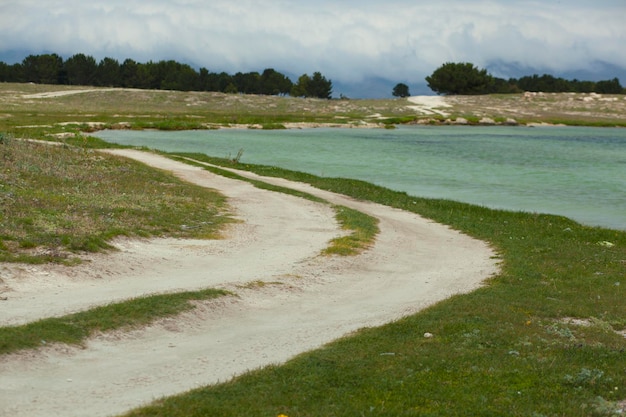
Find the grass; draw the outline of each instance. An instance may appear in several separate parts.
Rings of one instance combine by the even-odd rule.
[[[444,122],[445,118],[420,114],[407,107],[412,104],[405,99],[349,100],[328,100],[270,96],[256,96],[203,92],[186,92],[147,90],[104,89],[59,97],[29,98],[29,94],[54,91],[79,90],[84,87],[54,86],[0,83],[0,127],[17,137],[37,137],[104,128],[124,128],[139,129],[152,128],[168,130],[193,129],[209,129],[237,125],[276,129],[291,123],[330,124],[340,126],[359,126],[365,122],[382,126],[428,120],[435,124]],[[486,117],[496,120],[514,119],[521,123],[562,122],[575,125],[606,126],[625,126],[626,99],[619,95],[604,95],[603,99],[614,101],[583,101],[584,95],[563,93],[538,96],[526,101],[521,94],[470,96],[448,96],[445,101],[452,106],[445,111],[452,115],[466,115],[477,120]],[[89,126],[96,122],[99,126]]]
[[[116,330],[127,330],[148,325],[160,319],[176,315],[194,308],[192,301],[206,300],[231,294],[225,291],[213,289],[147,296],[95,308],[90,310],[56,318],[48,318],[18,326],[0,327],[0,354],[6,354],[25,349],[32,349],[55,343],[61,343],[75,345],[81,345],[84,340],[98,332],[108,332]]]
[[[623,366],[626,339],[615,331],[626,329],[625,300],[622,290],[626,268],[626,232],[583,226],[564,217],[502,211],[443,200],[421,199],[356,180],[324,178],[265,166],[244,165],[246,169],[265,175],[273,175],[311,183],[317,187],[415,212],[489,242],[498,251],[503,270],[482,288],[467,295],[455,296],[420,313],[378,328],[364,330],[312,352],[303,354],[285,364],[251,372],[230,382],[157,401],[151,406],[133,411],[127,416],[276,415],[282,413],[289,416],[406,415],[459,416],[474,415],[545,416],[568,415],[611,415],[625,397],[626,377]],[[590,325],[580,327],[564,320],[571,317],[587,319]],[[432,333],[434,337],[424,338],[426,332]]]
[[[37,263],[48,262],[74,262],[78,252],[92,252],[111,248],[109,241],[118,236],[169,236],[203,238],[217,238],[222,225],[231,221],[226,213],[227,208],[225,198],[217,193],[179,180],[171,175],[125,159],[106,156],[87,148],[70,146],[54,146],[3,137],[0,149],[0,261]],[[73,140],[79,144],[89,142],[84,138]]]
[[[343,206],[334,206],[337,213],[336,217],[342,229],[352,231],[348,235],[336,238],[332,240],[330,245],[322,253],[326,255],[339,255],[346,256],[358,254],[372,245],[376,236],[379,232],[378,223],[378,219],[353,209]]]

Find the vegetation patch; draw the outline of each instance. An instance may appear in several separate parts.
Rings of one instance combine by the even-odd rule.
[[[379,232],[378,223],[378,219],[356,210],[343,206],[335,206],[337,220],[341,225],[343,229],[351,231],[348,235],[336,238],[331,241],[331,245],[323,251],[323,254],[330,255],[355,255],[367,248],[374,242],[376,236]]]
[[[170,236],[194,238],[217,238],[222,225],[231,221],[226,213],[226,199],[217,193],[179,180],[172,175],[123,158],[112,157],[86,148],[59,144],[56,146],[29,141],[4,139],[0,146],[0,262],[72,262],[74,254],[85,251],[93,252],[111,248],[109,242],[117,236]]]
[[[159,319],[173,316],[195,308],[192,301],[207,300],[231,294],[227,291],[212,289],[197,291],[155,295],[137,298],[122,302],[94,308],[90,310],[56,318],[47,318],[20,326],[0,327],[0,355],[15,352],[19,350],[39,348],[54,343],[61,343],[79,345],[89,337],[99,332],[108,332],[116,330],[127,330],[148,325]]]
[[[246,283],[237,285],[237,288],[246,289],[260,289],[264,288],[268,286],[276,286],[283,285],[281,282],[275,281],[270,282],[261,280],[255,280]]]

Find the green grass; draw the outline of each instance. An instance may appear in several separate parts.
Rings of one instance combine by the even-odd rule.
[[[73,262],[78,252],[92,252],[111,248],[109,241],[118,236],[170,236],[204,238],[218,238],[221,226],[230,221],[225,212],[227,208],[224,197],[213,191],[181,181],[169,174],[126,159],[107,156],[84,147],[48,145],[13,139],[4,138],[0,147],[0,262]],[[98,141],[76,136],[71,142],[80,145]]]
[[[191,301],[207,300],[231,294],[225,291],[213,289],[147,296],[94,308],[90,310],[56,318],[48,318],[18,326],[0,327],[0,354],[6,354],[25,349],[32,349],[55,343],[81,345],[83,341],[97,332],[108,332],[116,330],[127,330],[148,325],[159,319],[176,315],[195,308]]]
[[[284,414],[290,416],[412,415],[417,416],[514,416],[609,415],[626,396],[626,374],[623,369],[626,339],[615,331],[626,329],[626,299],[622,290],[626,268],[626,232],[583,226],[563,217],[502,211],[443,200],[421,199],[356,180],[324,178],[270,167],[245,165],[247,169],[266,175],[273,175],[311,183],[317,187],[415,212],[489,242],[501,258],[501,273],[489,280],[483,288],[466,295],[455,296],[422,312],[378,328],[366,329],[314,351],[300,355],[286,364],[251,372],[230,382],[157,401],[154,405],[131,412],[128,416],[173,416],[236,415],[259,416]],[[571,317],[587,319],[590,326],[577,326],[562,320]],[[432,333],[434,337],[424,338],[426,332]]]
[[[332,240],[330,246],[323,251],[323,254],[330,255],[339,255],[346,256],[358,254],[372,245],[376,236],[379,232],[378,223],[378,219],[353,209],[343,206],[334,206],[337,213],[336,217],[343,229],[351,231],[348,235],[336,238]]]

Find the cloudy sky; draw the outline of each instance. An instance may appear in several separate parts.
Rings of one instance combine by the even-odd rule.
[[[259,71],[271,67],[290,76],[294,82],[298,75],[319,71],[333,82],[335,95],[344,92],[349,96],[388,96],[396,82],[406,82],[414,93],[424,90],[424,78],[445,62],[470,62],[504,78],[547,73],[568,78],[601,79],[619,77],[622,85],[626,84],[626,0],[332,0],[0,0],[0,60],[8,63],[19,62],[29,54],[56,53],[66,58],[76,53],[85,53],[99,60],[105,57],[140,61],[170,59],[218,72]]]

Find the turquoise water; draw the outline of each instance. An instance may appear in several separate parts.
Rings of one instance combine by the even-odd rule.
[[[311,173],[319,176],[356,178],[417,196],[452,199],[495,208],[565,215],[582,223],[626,230],[626,129],[569,127],[434,127],[414,126],[392,130],[370,129],[311,129],[270,131],[256,130],[222,130],[173,132],[151,131],[101,131],[96,136],[108,141],[128,145],[139,145],[166,151],[197,152],[219,157],[234,157],[240,149],[244,150],[241,162],[271,165]]]

